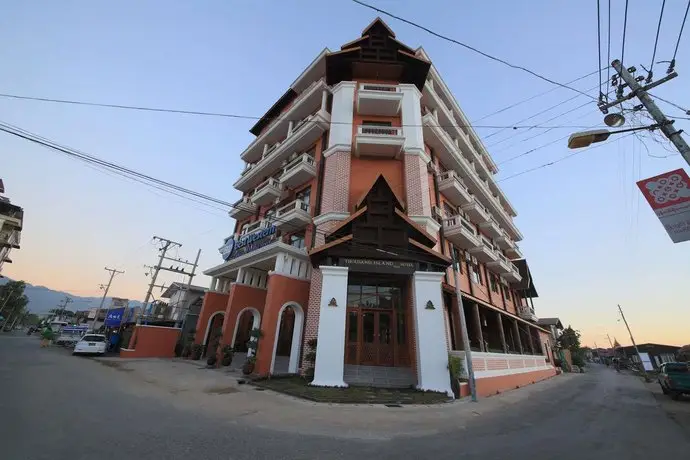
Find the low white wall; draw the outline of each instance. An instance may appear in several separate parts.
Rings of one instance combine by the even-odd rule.
[[[542,355],[530,355],[510,354],[483,352],[476,352],[472,351],[471,354],[475,379],[508,375],[552,369],[552,365],[546,361],[546,356]],[[463,376],[467,378],[467,363],[464,351],[450,351],[451,355],[461,357],[463,364]]]

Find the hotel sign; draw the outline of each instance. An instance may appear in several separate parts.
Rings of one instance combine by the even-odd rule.
[[[347,267],[352,271],[357,272],[381,273],[396,274],[413,274],[416,269],[415,262],[392,260],[366,259],[361,258],[340,258],[340,265]]]
[[[227,261],[239,256],[249,253],[274,241],[275,240],[276,230],[275,226],[272,225],[268,227],[248,235],[243,236],[236,240],[231,237],[227,238],[219,251],[224,260]]]
[[[637,182],[638,187],[654,211],[674,243],[690,240],[690,180],[684,169],[678,169]]]

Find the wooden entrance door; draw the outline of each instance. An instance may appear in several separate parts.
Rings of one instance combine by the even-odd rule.
[[[346,362],[353,364],[380,366],[393,366],[395,362],[395,324],[393,311],[364,310],[357,312],[353,311],[348,316],[348,321],[358,321],[358,334],[348,334],[348,345],[347,349],[348,355]],[[348,324],[348,331],[352,332],[355,324]]]

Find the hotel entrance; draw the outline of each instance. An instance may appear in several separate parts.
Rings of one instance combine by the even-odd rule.
[[[397,277],[376,279],[371,276],[363,277],[351,276],[348,285],[345,360],[346,364],[369,366],[395,366],[410,367],[409,334],[409,321],[406,306],[403,280]]]

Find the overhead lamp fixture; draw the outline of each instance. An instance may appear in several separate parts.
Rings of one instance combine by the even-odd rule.
[[[604,118],[604,122],[607,126],[612,127],[619,127],[623,125],[626,121],[624,116],[620,113],[608,113]]]

